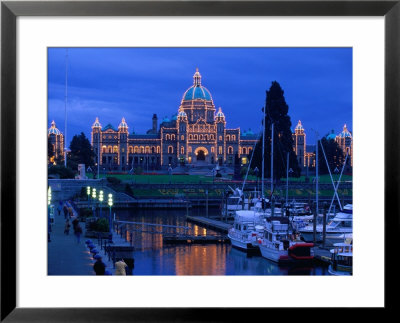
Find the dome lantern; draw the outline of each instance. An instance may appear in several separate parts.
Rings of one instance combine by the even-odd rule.
[[[124,117],[123,117],[121,122],[118,127],[119,130],[124,131],[124,130],[127,131],[128,127],[127,123],[126,122]]]
[[[92,129],[97,128],[101,129],[102,127],[100,123],[99,122],[98,117],[96,117],[96,119],[92,126]]]

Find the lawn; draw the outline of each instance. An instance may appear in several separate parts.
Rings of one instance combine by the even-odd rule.
[[[181,183],[184,184],[207,183],[213,183],[213,177],[209,176],[195,175],[141,175],[119,174],[108,174],[106,175],[101,175],[101,178],[108,177],[114,177],[119,179],[125,181],[132,183],[145,184],[170,184],[168,183],[177,184]],[[329,174],[325,175],[319,175],[319,183],[323,184],[327,184],[331,183],[331,179]],[[289,182],[295,183],[296,182],[305,182],[305,176],[302,176],[298,178],[289,178]],[[352,181],[352,175],[342,175],[341,182],[347,181]],[[248,176],[247,181],[255,181],[258,179],[254,176]],[[315,176],[309,176],[309,183],[314,183]],[[339,175],[332,175],[335,182],[339,179]],[[91,173],[87,174],[88,178],[92,178],[94,176]],[[220,178],[214,178],[214,181],[217,182],[222,180]],[[286,178],[281,178],[281,182],[284,183],[286,182]],[[270,179],[266,178],[265,180],[267,181]],[[228,181],[226,179],[221,181]]]

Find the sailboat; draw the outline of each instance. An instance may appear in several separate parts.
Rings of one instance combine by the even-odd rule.
[[[299,239],[299,236],[294,234],[290,228],[289,218],[285,216],[280,212],[275,212],[273,202],[270,211],[270,216],[265,217],[263,224],[264,229],[262,238],[258,239],[259,248],[262,256],[267,259],[278,263],[289,262],[309,261],[313,259],[313,243],[305,243]],[[271,149],[271,197],[273,190],[273,161],[274,129],[274,125],[272,122]]]

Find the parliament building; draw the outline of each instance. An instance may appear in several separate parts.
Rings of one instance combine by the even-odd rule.
[[[97,117],[92,126],[91,143],[95,154],[100,154],[100,166],[103,171],[126,171],[139,166],[146,170],[174,167],[180,164],[190,164],[194,165],[215,164],[233,166],[236,154],[240,159],[242,164],[247,164],[249,155],[254,148],[259,137],[249,130],[241,133],[240,128],[230,129],[226,128],[226,120],[221,108],[216,110],[210,91],[202,85],[201,76],[197,68],[193,78],[193,85],[187,89],[183,95],[178,111],[171,119],[165,117],[158,126],[158,117],[154,114],[152,120],[152,128],[145,134],[137,134],[129,130],[128,122],[123,117],[117,129],[109,124],[103,128]]]

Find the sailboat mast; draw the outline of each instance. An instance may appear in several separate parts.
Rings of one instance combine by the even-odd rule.
[[[68,94],[67,90],[68,86],[68,68],[67,70],[68,64],[68,49],[66,49],[65,64],[65,120],[64,131],[65,135],[64,142],[64,166],[67,167],[67,98]]]
[[[287,172],[286,176],[287,174],[286,178],[287,176],[286,185],[286,205],[288,205],[288,181],[289,165],[289,151],[287,154]]]
[[[273,163],[274,145],[274,123],[272,123],[272,128],[271,133],[272,131],[271,140],[271,197],[272,199],[273,185],[273,168]]]
[[[263,127],[263,131],[262,148],[262,176],[261,180],[262,192],[261,197],[264,198],[264,163],[265,145],[265,108],[263,108],[263,117],[262,121]]]
[[[318,217],[319,204],[318,201],[319,180],[318,176],[319,172],[318,161],[318,141],[319,143],[318,137],[318,133],[316,137],[317,137],[316,154],[316,213]]]

